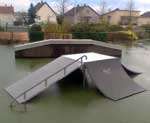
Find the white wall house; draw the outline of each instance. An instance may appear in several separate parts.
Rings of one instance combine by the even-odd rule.
[[[8,25],[6,26],[12,26],[14,22],[15,19],[14,14],[14,10],[13,6],[9,6],[5,5],[6,6],[0,6],[0,25],[4,27],[4,26]]]
[[[99,23],[99,19],[100,17],[99,15],[94,9],[87,5],[80,6],[78,5],[77,7],[73,7],[73,8],[65,13],[65,20],[70,23],[72,24],[83,23],[81,22],[85,23],[83,22],[90,23]]]
[[[57,23],[57,16],[53,9],[45,2],[39,2],[35,7],[37,19],[36,18],[36,22],[46,22]]]
[[[148,12],[146,12],[139,17],[138,20],[138,25],[140,26],[148,24],[150,24],[150,11]]]
[[[130,22],[130,13],[132,17],[132,24],[137,25],[138,21],[138,17],[140,16],[140,11],[133,10],[132,9],[131,14],[129,10],[121,10],[117,8],[117,9],[111,11],[102,15],[101,14],[101,19],[103,19],[109,23],[113,25],[128,25]]]

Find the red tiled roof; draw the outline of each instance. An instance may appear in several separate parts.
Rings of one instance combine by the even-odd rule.
[[[14,7],[12,6],[0,6],[0,13],[5,14],[13,14],[14,12]]]

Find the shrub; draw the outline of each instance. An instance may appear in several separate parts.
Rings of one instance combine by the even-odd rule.
[[[81,24],[74,25],[72,28],[73,39],[74,38],[83,39],[90,39],[102,41],[106,41],[107,39],[107,35],[106,31],[108,31],[108,25],[103,24],[105,25],[99,24],[94,24],[80,23]]]
[[[145,31],[147,34],[147,38],[150,38],[150,24],[145,24],[147,25],[143,25],[142,27]]]
[[[33,25],[32,25],[29,31],[42,31],[42,29],[40,25],[36,24],[35,24]]]
[[[36,31],[30,31],[29,33],[29,37],[31,42],[39,41],[44,39],[44,32]]]
[[[113,31],[123,31],[125,29],[119,25],[109,25],[108,29],[110,32]]]
[[[42,29],[40,25],[34,24],[34,26],[33,24],[29,30],[29,37],[31,42],[39,41],[44,39],[44,32],[42,32]]]
[[[4,31],[4,29],[0,24],[0,31]]]
[[[17,26],[23,25],[23,22],[21,21],[14,21],[14,25]]]
[[[73,38],[82,39],[90,39],[102,41],[106,41],[107,39],[107,33],[103,32],[74,32],[72,33],[73,37]]]
[[[106,40],[111,41],[118,42],[119,41],[121,43],[130,43],[130,42],[138,39],[137,35],[132,31],[119,31],[121,32],[117,32],[113,33],[113,32],[108,34],[108,38],[107,36],[108,39]]]
[[[138,39],[137,35],[133,31],[125,29],[122,27],[118,25],[110,25],[107,23],[94,24],[90,24],[80,23],[81,24],[74,25],[72,28],[72,30],[73,38],[84,39],[90,39],[102,41],[131,41],[136,40]],[[128,31],[123,31],[126,30]]]
[[[71,26],[67,23],[64,22],[62,25],[59,24],[47,23],[45,27],[44,28],[44,32],[53,33],[70,33]]]

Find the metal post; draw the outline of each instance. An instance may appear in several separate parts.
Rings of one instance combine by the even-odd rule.
[[[47,89],[47,80],[45,80],[45,86]]]
[[[27,111],[27,107],[26,103],[23,104],[24,106],[25,113]],[[26,100],[26,91],[24,94],[24,100]]]
[[[26,93],[24,93],[24,100],[26,100]]]
[[[27,112],[27,106],[25,102],[24,105],[24,111]]]
[[[86,81],[85,76],[85,71],[83,63],[83,56],[81,59],[81,68],[83,75],[83,86],[85,89],[85,79]]]
[[[64,68],[64,77],[66,74],[66,68]]]
[[[9,103],[11,104],[9,105],[11,110],[13,109],[13,103]]]
[[[86,68],[84,64],[82,69],[83,77],[83,86],[85,89],[86,85],[86,74],[85,76],[86,72]]]

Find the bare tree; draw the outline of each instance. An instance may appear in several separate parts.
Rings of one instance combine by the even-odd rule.
[[[58,10],[60,15],[64,15],[65,11],[66,13],[67,7],[68,5],[70,0],[54,0],[56,4],[56,6]]]
[[[107,4],[105,0],[102,0],[100,4],[100,14],[102,15],[107,12]]]
[[[58,24],[61,24],[62,25],[64,21],[64,15],[67,10],[68,5],[70,0],[53,0],[54,3],[55,1],[55,5],[57,9],[57,10],[59,13],[58,17],[57,15],[57,20]]]
[[[134,0],[128,0],[127,7],[128,12],[129,10],[129,25],[132,25],[133,16],[133,12],[135,8],[135,4]]]
[[[102,15],[105,14],[107,11],[107,4],[105,0],[101,0],[100,5],[100,10],[101,20],[100,18],[101,23],[106,23],[107,21],[105,17]]]

